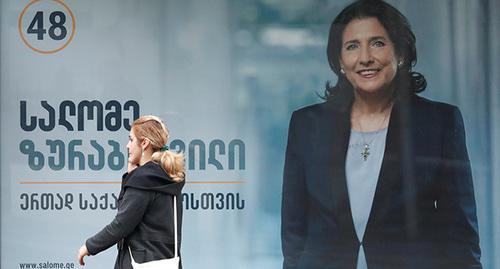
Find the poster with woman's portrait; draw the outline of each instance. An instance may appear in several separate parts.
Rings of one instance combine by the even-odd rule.
[[[144,151],[149,158],[156,152],[183,153],[183,189],[178,193],[180,228],[178,255],[184,268],[412,268],[500,268],[500,206],[500,63],[500,2],[495,0],[381,0],[365,1],[341,0],[250,0],[246,1],[161,0],[4,0],[0,1],[0,268],[112,268],[130,245],[136,261],[153,261],[169,256],[156,242],[173,245],[174,238],[152,235],[131,236],[146,215],[141,213],[136,222],[114,222],[123,233],[85,255],[85,266],[79,266],[79,247],[108,226],[124,208],[123,196],[129,189],[124,181],[132,158],[141,167]],[[153,114],[162,139],[136,134],[135,120]],[[145,190],[139,182],[139,196],[157,200],[158,189]],[[155,172],[173,171],[157,165]],[[173,214],[164,213],[168,224]],[[147,244],[135,244],[147,237]],[[142,212],[152,209],[145,203]]]

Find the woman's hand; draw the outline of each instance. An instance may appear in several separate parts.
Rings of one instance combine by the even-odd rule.
[[[84,260],[83,260],[85,256],[89,256],[90,254],[85,244],[83,245],[82,245],[78,252],[78,260],[80,265],[85,265]]]
[[[133,164],[129,162],[128,161],[128,165],[127,172],[129,173],[136,169],[138,166],[137,164]]]

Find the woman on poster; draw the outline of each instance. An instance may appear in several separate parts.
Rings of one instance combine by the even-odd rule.
[[[406,18],[395,8],[381,0],[361,0],[348,5],[333,21],[330,29],[327,51],[330,67],[339,79],[334,87],[327,84],[325,102],[294,111],[290,122],[284,170],[282,212],[282,247],[284,258],[283,269],[301,268],[376,269],[404,268],[425,269],[464,269],[481,268],[478,226],[472,176],[466,145],[463,121],[460,111],[455,106],[426,99],[416,94],[426,89],[426,80],[422,74],[412,71],[417,59],[416,54],[415,37]]]

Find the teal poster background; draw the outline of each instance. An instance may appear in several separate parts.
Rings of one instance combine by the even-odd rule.
[[[319,102],[326,81],[336,81],[326,62],[326,40],[331,20],[350,0],[252,0],[247,1],[115,0],[38,0],[34,1],[2,0],[0,6],[0,86],[1,268],[76,268],[76,252],[83,242],[111,221],[115,213],[114,201],[126,162],[127,127],[137,115],[154,114],[163,118],[171,133],[170,147],[186,153],[187,181],[185,189],[182,252],[184,268],[281,268],[280,217],[282,172],[288,122],[292,111],[306,105]],[[500,97],[499,84],[500,2],[492,0],[390,0],[409,19],[417,38],[418,63],[415,69],[425,75],[429,83],[425,97],[458,105],[464,116],[475,185],[484,268],[500,268],[500,258],[496,254],[500,248]],[[110,268],[114,263],[116,248],[112,247],[99,255],[87,258],[85,268]]]

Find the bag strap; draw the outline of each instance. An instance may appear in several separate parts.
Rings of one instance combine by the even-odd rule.
[[[174,204],[174,258],[177,257],[178,257],[178,232],[177,213],[177,199],[176,195],[173,196]]]
[[[177,214],[177,199],[176,195],[173,195],[174,223],[174,258],[178,257],[178,233]],[[132,253],[129,245],[128,248],[132,263],[136,263],[132,255]]]

